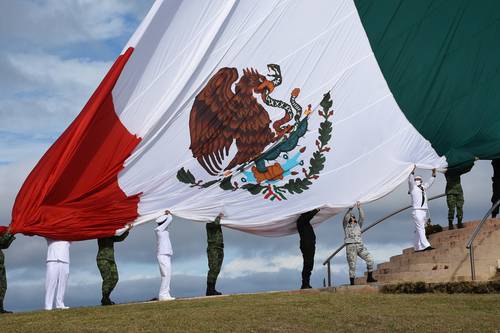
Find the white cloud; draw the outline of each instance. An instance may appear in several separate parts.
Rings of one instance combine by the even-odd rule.
[[[98,78],[104,73],[105,69],[110,67],[110,62],[94,61],[87,59],[63,59],[60,57],[48,54],[11,54],[6,58],[10,63],[17,72],[17,73],[38,86],[43,85],[48,85],[47,89],[59,89],[90,88],[95,87],[98,82]]]
[[[57,56],[48,54],[14,54],[7,57],[8,63],[17,80],[23,80],[23,84],[11,92],[8,96],[0,100],[0,130],[13,132],[40,131],[44,133],[58,133],[70,122],[81,109],[97,86],[111,64],[110,62],[94,61],[87,59],[63,59]]]
[[[82,42],[94,40],[105,40],[120,36],[131,29],[127,20],[136,20],[143,16],[153,1],[131,0],[43,0],[35,1],[0,1],[0,40],[8,41],[7,48],[20,39],[33,45],[52,46],[64,45],[68,43]]]
[[[34,156],[6,165],[0,165],[0,225],[6,225],[10,223],[11,211],[15,197],[22,184],[40,156],[39,150],[42,148],[30,144],[29,147],[25,146],[24,147],[23,155],[27,155],[31,152]]]
[[[282,270],[302,270],[303,260],[302,255],[277,255],[275,256],[270,256],[248,257],[241,256],[224,263],[222,270],[222,276],[229,278],[234,278],[257,273],[278,273]],[[315,265],[316,269],[322,269],[322,261],[330,254],[331,250],[327,249],[319,249],[315,255]],[[332,273],[338,273],[345,270],[345,265],[341,263],[332,263],[331,267]]]
[[[283,269],[298,269],[302,261],[302,257],[290,255],[288,256],[262,257],[256,257],[250,258],[240,257],[232,260],[224,264],[222,271],[222,276],[233,278],[252,274],[253,273],[276,273]]]
[[[59,134],[81,109],[112,63],[121,46],[103,42],[119,38],[123,39],[130,35],[137,24],[152,4],[152,0],[141,1],[129,0],[33,0],[29,1],[0,1],[0,41],[2,45],[0,52],[0,130],[18,133]],[[87,53],[87,58],[80,57],[82,53]],[[72,54],[79,55],[72,58]]]

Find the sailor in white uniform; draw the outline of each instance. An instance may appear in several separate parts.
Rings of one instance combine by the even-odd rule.
[[[427,183],[422,183],[422,178],[419,176],[414,176],[415,167],[408,178],[409,188],[409,193],[411,197],[413,210],[412,215],[415,225],[415,240],[414,247],[415,251],[425,251],[434,249],[430,244],[425,235],[425,225],[428,213],[428,204],[426,191],[431,187],[435,180],[436,174],[436,170],[432,169],[432,176]]]
[[[46,279],[45,310],[53,310],[54,297],[55,295],[55,305],[57,309],[68,309],[69,307],[65,306],[64,299],[69,273],[70,256],[69,251],[71,242],[68,241],[54,240],[46,238],[48,247],[46,264],[47,268],[46,275]]]
[[[161,283],[158,300],[163,301],[174,300],[175,298],[170,295],[171,266],[171,256],[174,255],[169,237],[168,227],[172,221],[172,214],[167,210],[164,215],[157,218],[158,227],[155,228],[157,239],[157,255],[161,276]]]

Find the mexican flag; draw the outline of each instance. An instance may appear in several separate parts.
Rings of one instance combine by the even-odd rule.
[[[384,196],[406,180],[414,166],[439,169],[469,163],[476,158],[489,159],[500,156],[500,1],[440,0],[399,1],[393,0],[265,0],[163,1],[157,0],[77,118],[46,153],[27,178],[16,199],[12,215],[12,231],[58,239],[77,240],[111,236],[131,223],[139,224],[153,219],[168,209],[176,216],[206,223],[223,211],[223,226],[262,235],[277,236],[296,232],[295,221],[300,214],[318,207],[322,210],[312,222],[322,222],[357,202],[371,202]]]

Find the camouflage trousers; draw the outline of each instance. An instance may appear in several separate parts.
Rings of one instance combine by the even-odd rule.
[[[374,262],[372,257],[363,243],[351,243],[346,245],[346,252],[347,260],[349,268],[349,277],[354,279],[356,268],[356,261],[358,256],[366,262],[367,266],[367,271],[369,272],[373,271]]]
[[[118,282],[119,278],[117,267],[115,261],[107,260],[97,260],[97,265],[99,269],[103,281],[102,284],[102,296],[109,296],[115,287]]]
[[[4,309],[3,308],[3,304],[5,293],[6,295],[7,285],[6,272],[5,268],[3,264],[0,264],[0,310]]]
[[[209,270],[207,276],[207,283],[216,283],[217,278],[220,272],[223,261],[224,255],[224,248],[219,246],[214,246],[210,243],[207,248],[207,252],[208,264]]]
[[[456,211],[456,217],[459,224],[462,223],[463,215],[463,211],[464,199],[463,194],[447,194],[448,217],[449,224],[450,223],[452,223],[455,217],[455,209]]]

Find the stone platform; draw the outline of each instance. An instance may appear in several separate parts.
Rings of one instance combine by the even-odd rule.
[[[379,283],[414,282],[418,281],[433,282],[465,281],[471,279],[471,273],[469,255],[466,244],[478,221],[466,222],[464,228],[444,231],[430,235],[429,240],[435,250],[422,252],[416,252],[411,248],[404,249],[400,255],[391,256],[390,261],[379,264],[374,272],[374,276]],[[500,219],[488,219],[483,226],[474,243],[475,266],[476,280],[488,280],[498,277],[498,272],[500,265]],[[356,284],[366,284],[366,273],[364,277],[356,278]]]

